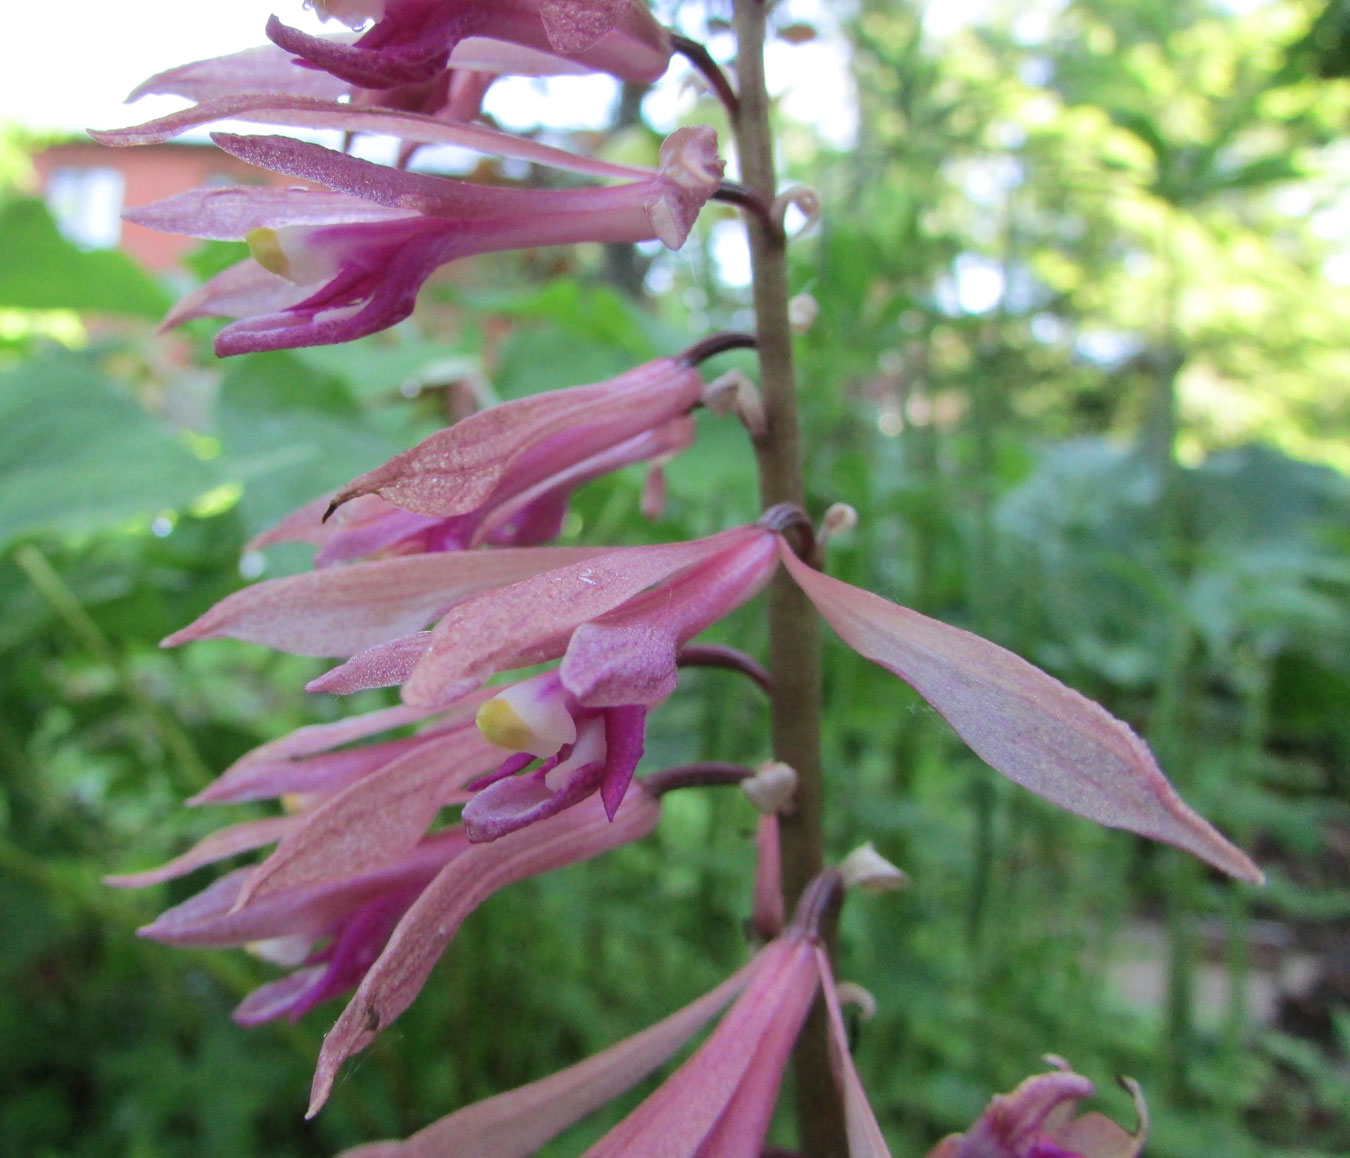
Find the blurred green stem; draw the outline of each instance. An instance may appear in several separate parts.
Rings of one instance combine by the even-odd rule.
[[[79,599],[37,547],[27,543],[15,550],[15,561],[58,616],[87,650],[112,670],[125,695],[141,717],[150,734],[157,736],[167,754],[177,787],[189,793],[195,792],[211,781],[212,775],[187,733],[136,681],[124,659],[83,606]]]

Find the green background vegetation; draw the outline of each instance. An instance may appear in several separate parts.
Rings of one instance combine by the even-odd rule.
[[[1350,1153],[1350,481],[1350,291],[1345,227],[1350,4],[1124,0],[990,6],[986,20],[941,39],[922,34],[922,3],[861,0],[847,24],[861,111],[857,149],[840,155],[801,126],[784,126],[790,175],[822,189],[825,218],[794,252],[796,287],[816,296],[821,316],[800,345],[813,504],[854,503],[861,526],[831,549],[833,573],[1008,645],[1105,704],[1144,734],[1185,796],[1265,865],[1269,888],[1236,888],[1181,855],[1058,813],[990,774],[909,691],[830,640],[827,661],[831,848],[839,854],[868,838],[913,877],[903,896],[850,901],[841,930],[841,975],[871,988],[881,1009],[858,1033],[858,1062],[895,1154],[917,1156],[1056,1051],[1100,1084],[1102,1108],[1129,1122],[1115,1073],[1140,1079],[1153,1109],[1155,1158],[1310,1158]],[[731,213],[715,208],[686,252],[654,273],[670,290],[638,302],[613,285],[643,274],[631,254],[553,253],[498,260],[431,291],[415,322],[347,348],[212,361],[206,323],[166,337],[149,330],[173,294],[122,257],[75,249],[16,185],[0,216],[0,717],[0,1153],[30,1156],[308,1155],[417,1128],[459,1104],[550,1072],[643,1026],[710,987],[744,956],[753,817],[731,794],[678,795],[651,841],[499,895],[468,922],[415,1007],[350,1069],[316,1124],[300,1121],[312,1063],[336,1005],[289,1025],[239,1030],[227,1011],[272,969],[240,952],[178,951],[137,940],[133,929],[211,880],[210,871],[140,894],[105,889],[99,876],[161,862],[246,809],[182,810],[180,800],[253,745],[351,706],[299,690],[321,665],[222,640],[164,653],[155,642],[240,585],[246,542],[286,512],[443,425],[466,380],[504,398],[600,378],[744,318],[744,292],[720,282],[710,232]],[[698,444],[671,467],[668,511],[654,526],[637,515],[638,473],[601,481],[580,493],[566,533],[578,542],[653,541],[703,534],[756,514],[744,433],[704,415]],[[759,761],[767,723],[761,700],[729,674],[694,670],[654,720],[647,768],[695,757]],[[1247,985],[1272,974],[1289,991],[1274,1020],[1253,1017]],[[1113,980],[1131,960],[1157,979],[1152,1000],[1130,1000]],[[717,632],[754,652],[762,629],[752,607]],[[271,554],[267,576],[304,567],[303,552]],[[200,273],[234,257],[219,245],[197,255]],[[574,1153],[601,1123],[583,1125],[557,1153]],[[1297,956],[1313,973],[1295,986],[1286,967]]]

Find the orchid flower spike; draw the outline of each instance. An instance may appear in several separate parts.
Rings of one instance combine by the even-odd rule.
[[[1135,1158],[1142,1153],[1147,1134],[1147,1110],[1137,1084],[1121,1080],[1134,1098],[1139,1119],[1139,1126],[1133,1134],[1096,1112],[1073,1118],[1076,1104],[1094,1093],[1092,1082],[1070,1071],[1060,1059],[1049,1059],[1057,1065],[1053,1072],[1029,1078],[1009,1094],[996,1096],[969,1132],[945,1138],[927,1158]]]
[[[209,238],[247,241],[254,257],[217,275],[180,302],[165,321],[170,326],[204,315],[240,317],[216,337],[218,355],[346,342],[393,325],[412,314],[419,288],[437,267],[461,257],[490,252],[588,241],[627,242],[658,239],[673,249],[683,244],[701,208],[716,189],[723,170],[713,129],[679,129],[662,145],[660,169],[621,185],[580,189],[531,189],[489,186],[402,171],[287,138],[214,134],[215,143],[239,158],[294,177],[321,183],[333,190],[245,188],[195,190],[126,214],[128,219],[148,227]]]
[[[316,11],[356,29],[372,19],[374,24],[352,44],[304,34],[271,17],[266,34],[276,44],[310,64],[367,89],[388,89],[428,81],[444,69],[453,49],[470,36],[502,41],[563,56],[626,81],[651,84],[665,72],[672,51],[670,38],[639,0],[435,0],[312,0]]]

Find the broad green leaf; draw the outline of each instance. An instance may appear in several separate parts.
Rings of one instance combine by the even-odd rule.
[[[24,309],[67,309],[129,315],[159,320],[172,302],[165,289],[123,253],[112,251],[86,251],[62,237],[43,202],[22,197],[0,205],[0,238],[4,238],[4,259],[0,266],[0,305]]]
[[[86,533],[109,528],[134,518],[185,505],[216,483],[215,473],[187,449],[174,435],[86,360],[65,354],[32,361],[0,376],[0,545],[34,532]]]
[[[228,460],[226,469],[245,486],[241,507],[247,532],[252,536],[277,522],[287,513],[378,464],[405,448],[378,430],[338,379],[316,372],[295,354],[281,352],[245,356],[230,361],[222,387],[218,413],[219,431]]]

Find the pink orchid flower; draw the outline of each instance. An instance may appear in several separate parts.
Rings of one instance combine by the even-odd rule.
[[[651,518],[660,513],[661,472],[666,461],[690,445],[695,430],[690,418],[678,417],[526,487],[513,478],[514,495],[504,488],[473,510],[447,517],[412,513],[372,493],[341,501],[338,492],[327,494],[301,508],[248,544],[251,550],[282,542],[305,542],[318,548],[313,562],[317,568],[364,558],[465,549],[485,545],[518,547],[539,545],[556,538],[562,529],[572,492],[582,484],[637,462],[650,462],[642,509]]]
[[[1060,1059],[1050,1059],[1057,1067],[1054,1072],[1029,1078],[1009,1094],[996,1096],[970,1131],[944,1139],[927,1158],[1136,1158],[1142,1151],[1147,1137],[1147,1112],[1140,1092],[1134,1082],[1123,1082],[1135,1099],[1140,1125],[1133,1134],[1096,1112],[1073,1118],[1075,1105],[1095,1092],[1091,1081],[1071,1072]]]
[[[691,443],[694,427],[687,414],[700,402],[705,383],[692,364],[692,354],[655,360],[608,381],[510,401],[469,416],[344,487],[334,495],[304,507],[254,543],[255,547],[295,539],[319,545],[318,566],[368,555],[463,549],[483,544],[529,546],[554,538],[561,528],[570,492],[586,481],[636,461],[664,461]]]
[[[444,69],[453,48],[467,37],[484,37],[557,54],[628,81],[651,84],[665,72],[671,53],[670,38],[638,0],[344,0],[321,2],[315,4],[321,15],[332,16],[356,29],[372,18],[375,24],[352,44],[304,34],[271,17],[266,30],[270,40],[308,63],[365,88],[384,89],[427,81]]]
[[[375,979],[372,1003],[390,1021],[412,1001],[433,965],[464,919],[489,896],[510,883],[590,858],[651,833],[660,814],[656,796],[636,788],[613,817],[598,807],[582,806],[490,845],[472,845],[460,824],[426,836],[424,831],[440,805],[458,799],[449,789],[472,773],[474,752],[481,770],[486,745],[470,724],[467,730],[444,729],[393,758],[380,763],[345,788],[309,799],[300,813],[236,825],[215,834],[161,868],[107,879],[110,884],[137,887],[172,879],[231,855],[279,841],[276,850],[258,866],[234,871],[140,930],[143,936],[173,944],[199,946],[246,946],[295,971],[252,992],[235,1011],[236,1020],[249,1025],[283,1015],[295,1020],[316,1005]],[[330,724],[279,743],[299,752],[355,734],[357,729]],[[355,1050],[375,1033],[368,1015],[361,1030],[339,1021]]]
[[[818,989],[825,997],[831,1046],[831,1067],[843,1097],[850,1158],[890,1158],[850,1058],[837,993],[827,956],[812,929],[797,920],[721,986],[652,1027],[576,1065],[534,1083],[462,1109],[401,1142],[381,1142],[346,1151],[342,1158],[426,1158],[447,1154],[471,1154],[488,1158],[525,1158],[569,1126],[628,1089],[669,1059],[697,1030],[735,999],[735,1003],[702,1046],[629,1116],[586,1151],[585,1158],[638,1155],[657,1158],[759,1158],[789,1055]]]
[[[675,690],[678,647],[762,589],[780,562],[846,644],[911,684],[991,768],[1071,813],[1182,847],[1237,878],[1259,883],[1261,870],[1178,797],[1141,740],[1125,724],[1046,673],[987,640],[906,609],[825,575],[801,562],[779,533],[764,521],[694,542],[596,552],[550,570],[544,562],[516,582],[507,577],[533,553],[563,549],[538,548],[389,559],[264,583],[233,595],[166,643],[226,634],[304,653],[351,656],[347,662],[309,685],[312,690],[343,693],[401,682],[405,704],[426,709],[445,704],[479,686],[493,674],[561,658],[555,697],[571,696],[559,710],[650,707]],[[418,591],[412,567],[427,565],[443,584],[431,593]],[[407,570],[391,590],[381,584],[396,566]],[[419,630],[445,608],[430,633]],[[493,567],[494,556],[509,556],[505,566]]]
[[[128,219],[149,227],[209,238],[247,240],[254,257],[210,280],[177,306],[165,323],[169,326],[199,316],[224,314],[242,317],[217,335],[216,350],[220,355],[348,341],[393,325],[411,314],[421,285],[437,267],[461,257],[502,250],[588,241],[661,240],[673,249],[682,245],[702,206],[718,187],[723,169],[711,128],[680,129],[663,144],[661,168],[642,180],[616,186],[558,190],[486,186],[389,168],[288,138],[214,134],[215,143],[239,158],[298,178],[321,182],[342,196],[308,190],[198,190],[128,213]]]

